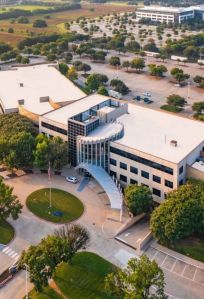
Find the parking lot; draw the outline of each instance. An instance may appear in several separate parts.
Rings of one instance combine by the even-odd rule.
[[[151,246],[146,252],[146,253],[151,260],[155,260],[159,265],[160,267],[186,279],[201,285],[204,285],[204,266],[199,266],[195,264],[191,264],[190,262],[180,259],[176,254],[174,255],[169,254]]]

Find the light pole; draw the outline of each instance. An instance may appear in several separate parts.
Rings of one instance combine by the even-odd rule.
[[[190,99],[190,81],[188,81],[188,88],[187,95],[187,99]]]
[[[28,271],[29,267],[26,263],[25,265],[25,269],[26,277],[26,283],[25,287],[26,295],[26,299],[29,299],[28,288]]]

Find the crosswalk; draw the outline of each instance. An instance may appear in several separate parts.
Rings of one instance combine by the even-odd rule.
[[[19,254],[8,246],[5,247],[0,251],[5,254],[11,258],[15,260],[18,260],[20,256]]]

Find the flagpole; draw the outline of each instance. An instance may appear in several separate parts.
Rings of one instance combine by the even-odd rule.
[[[51,174],[50,161],[49,162],[48,174],[49,178],[49,190],[50,188],[49,193],[49,207],[51,210],[52,205],[51,192]]]

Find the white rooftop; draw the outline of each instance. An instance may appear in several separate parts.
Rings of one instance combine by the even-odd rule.
[[[82,137],[82,139],[91,141],[95,141],[96,140],[110,138],[118,134],[123,130],[123,126],[121,123],[117,122],[112,122],[114,123],[109,123],[102,125],[99,126],[94,130],[87,136]]]
[[[202,172],[204,172],[204,162],[202,161],[197,161],[199,162],[195,162],[191,167],[192,167]]]
[[[154,6],[146,6],[142,8],[137,9],[139,10],[137,11],[153,11],[167,13],[178,13],[187,12],[195,9],[195,6],[191,7],[177,7],[179,8],[174,7],[170,7]]]
[[[54,121],[59,122],[66,125],[67,124],[67,120],[75,115],[76,115],[89,109],[94,106],[99,104],[106,100],[110,99],[110,97],[97,94],[93,94],[91,95],[86,97],[82,99],[81,100],[71,104],[55,110],[47,114],[43,115],[46,119]]]
[[[82,98],[86,95],[69,80],[64,76],[54,67],[50,65],[38,65],[36,66],[30,66],[17,68],[12,70],[2,71],[0,73],[0,100],[2,104],[4,110],[14,109],[18,109],[18,100],[24,100],[24,107],[28,110],[32,112],[40,115],[52,110],[53,110],[52,106],[48,102],[40,103],[40,97],[49,97],[50,100],[55,103],[66,102],[71,102]]]
[[[174,115],[151,109],[134,105],[129,103],[128,108],[129,114],[126,114],[118,118],[117,120],[124,124],[124,137],[114,142],[163,159],[174,163],[178,163],[184,158],[193,150],[204,141],[204,125],[203,123]],[[177,147],[171,146],[169,141],[176,140],[178,144]]]

